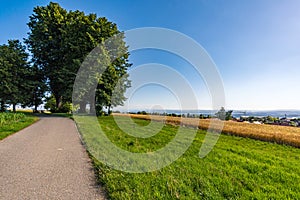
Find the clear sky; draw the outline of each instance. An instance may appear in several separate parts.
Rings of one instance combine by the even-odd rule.
[[[162,27],[172,29],[184,33],[195,40],[204,47],[216,64],[223,80],[226,97],[226,109],[255,110],[290,109],[300,109],[300,94],[299,90],[300,70],[300,1],[296,0],[192,0],[156,0],[148,1],[138,0],[134,1],[116,0],[112,1],[90,0],[61,0],[57,2],[67,10],[81,10],[87,13],[95,13],[99,16],[104,16],[117,24],[120,30],[124,31],[135,28],[144,27]],[[5,43],[9,39],[21,39],[27,36],[28,29],[26,24],[34,6],[45,5],[50,1],[42,0],[20,0],[6,1],[2,0],[0,8],[1,44]],[[191,66],[187,63],[166,53],[154,51],[144,51],[142,52],[133,52],[131,57],[134,67],[147,63],[159,63],[167,65],[184,74],[189,79],[198,99],[198,109],[210,109],[210,101],[209,94],[201,78],[194,76]],[[142,88],[129,101],[138,108],[152,103],[159,104],[166,108],[176,108],[176,98],[170,92],[153,85]]]

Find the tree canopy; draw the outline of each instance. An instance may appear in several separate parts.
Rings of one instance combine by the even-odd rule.
[[[68,11],[62,8],[59,4],[50,2],[48,6],[39,6],[33,9],[33,13],[30,17],[28,38],[25,41],[32,55],[34,64],[42,70],[47,80],[51,93],[54,95],[57,109],[61,108],[63,102],[70,102],[72,98],[72,91],[77,72],[86,57],[97,45],[102,43],[109,38],[117,34],[122,34],[117,28],[116,24],[109,21],[104,17],[98,17],[94,14],[86,14],[80,11]],[[109,61],[106,61],[109,65],[102,76],[98,77],[99,84],[97,88],[96,99],[91,99],[88,97],[81,99],[80,105],[80,110],[84,111],[87,103],[90,103],[93,107],[96,102],[101,107],[110,107],[122,104],[125,98],[124,93],[126,89],[130,85],[127,74],[127,69],[132,65],[128,63],[128,58],[129,54],[126,47],[125,42],[119,42],[117,47],[109,43],[110,49],[106,49],[108,55],[119,55],[108,51],[118,51],[123,50],[125,53],[116,57],[112,57],[108,56]],[[119,100],[114,103],[111,102],[112,91],[122,77],[123,83],[123,90],[118,90],[124,92],[120,96]]]
[[[122,104],[126,98],[124,94],[127,88],[131,86],[128,77],[127,70],[131,65],[128,60],[129,55],[127,46],[124,41],[124,34],[119,31],[116,24],[107,20],[105,17],[97,17],[96,14],[86,14],[80,11],[68,11],[63,8],[57,3],[50,2],[47,6],[38,6],[34,8],[28,24],[29,30],[28,36],[24,41],[28,48],[18,40],[9,40],[7,44],[0,45],[0,111],[4,111],[7,104],[13,105],[14,112],[17,104],[24,106],[34,106],[35,110],[43,102],[45,98],[50,101],[51,109],[54,112],[66,111],[71,105],[74,82],[81,65],[89,66],[91,74],[86,77],[82,77],[82,82],[88,86],[96,83],[96,87],[91,89],[83,87],[74,103],[80,105],[80,111],[85,112],[86,103],[100,111],[105,107],[109,110],[113,107]],[[51,95],[51,98],[44,97],[46,93]],[[99,54],[92,54],[89,52],[95,52]]]
[[[26,51],[26,47],[18,40],[9,40],[7,44],[0,45],[0,93],[1,111],[5,110],[5,104],[12,104],[14,112],[17,104],[25,105],[29,103],[31,99],[30,98],[32,93],[33,85],[33,80],[31,76],[33,72],[28,62],[28,54]]]

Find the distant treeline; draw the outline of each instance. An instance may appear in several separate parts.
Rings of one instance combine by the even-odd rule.
[[[233,111],[232,110],[226,111],[222,106],[221,109],[217,112],[214,114],[204,114],[198,113],[200,114],[192,113],[185,113],[181,114],[162,112],[164,113],[156,112],[149,112],[143,111],[131,112],[127,112],[127,114],[131,114],[148,115],[154,115],[165,116],[176,117],[193,118],[208,119],[213,118],[217,118],[223,120],[229,120],[233,119],[232,114]],[[116,113],[121,113],[118,111],[116,111]]]
[[[139,112],[127,112],[127,114],[131,114],[148,115],[155,115],[164,116],[179,117],[196,118],[205,119],[209,119],[215,116],[213,115],[196,114],[185,113],[187,114],[166,113],[166,112],[162,113],[154,112],[139,111],[137,111]],[[117,110],[116,113],[119,113]]]

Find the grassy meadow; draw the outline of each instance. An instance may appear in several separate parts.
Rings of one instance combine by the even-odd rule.
[[[109,199],[203,199],[300,199],[300,192],[299,188],[300,182],[300,149],[289,146],[255,140],[241,137],[226,135],[221,135],[214,149],[203,159],[199,159],[199,150],[206,134],[205,130],[197,130],[196,136],[192,144],[186,152],[178,159],[170,165],[158,171],[143,173],[127,173],[113,169],[105,165],[94,158],[94,161],[99,180],[105,188]],[[128,151],[135,152],[145,152],[154,151],[165,146],[171,140],[175,137],[178,127],[173,125],[164,125],[159,133],[149,138],[137,138],[124,133],[117,125],[112,116],[98,118],[102,129],[110,140],[119,147]],[[77,124],[88,149],[92,147],[97,151],[97,135],[85,135],[86,131],[79,120],[76,120]],[[133,119],[136,124],[136,128],[129,125],[128,129],[137,129],[148,125],[149,121],[141,119]],[[122,116],[116,116],[119,122],[125,121],[122,126],[126,126],[126,117]],[[187,135],[196,130],[191,128],[182,128]]]
[[[38,118],[30,113],[21,113],[23,112],[12,113],[8,112],[10,113],[0,113],[0,140],[1,140],[10,135],[32,124],[33,123],[38,120]]]

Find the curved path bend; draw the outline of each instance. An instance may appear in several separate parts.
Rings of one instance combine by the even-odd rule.
[[[96,183],[95,175],[92,166],[92,164],[84,148],[81,143],[75,124],[71,119],[58,117],[42,117],[39,121],[32,125],[5,139],[0,142],[0,199],[6,200],[11,199],[73,199],[71,200],[84,199],[104,199],[104,193]]]

